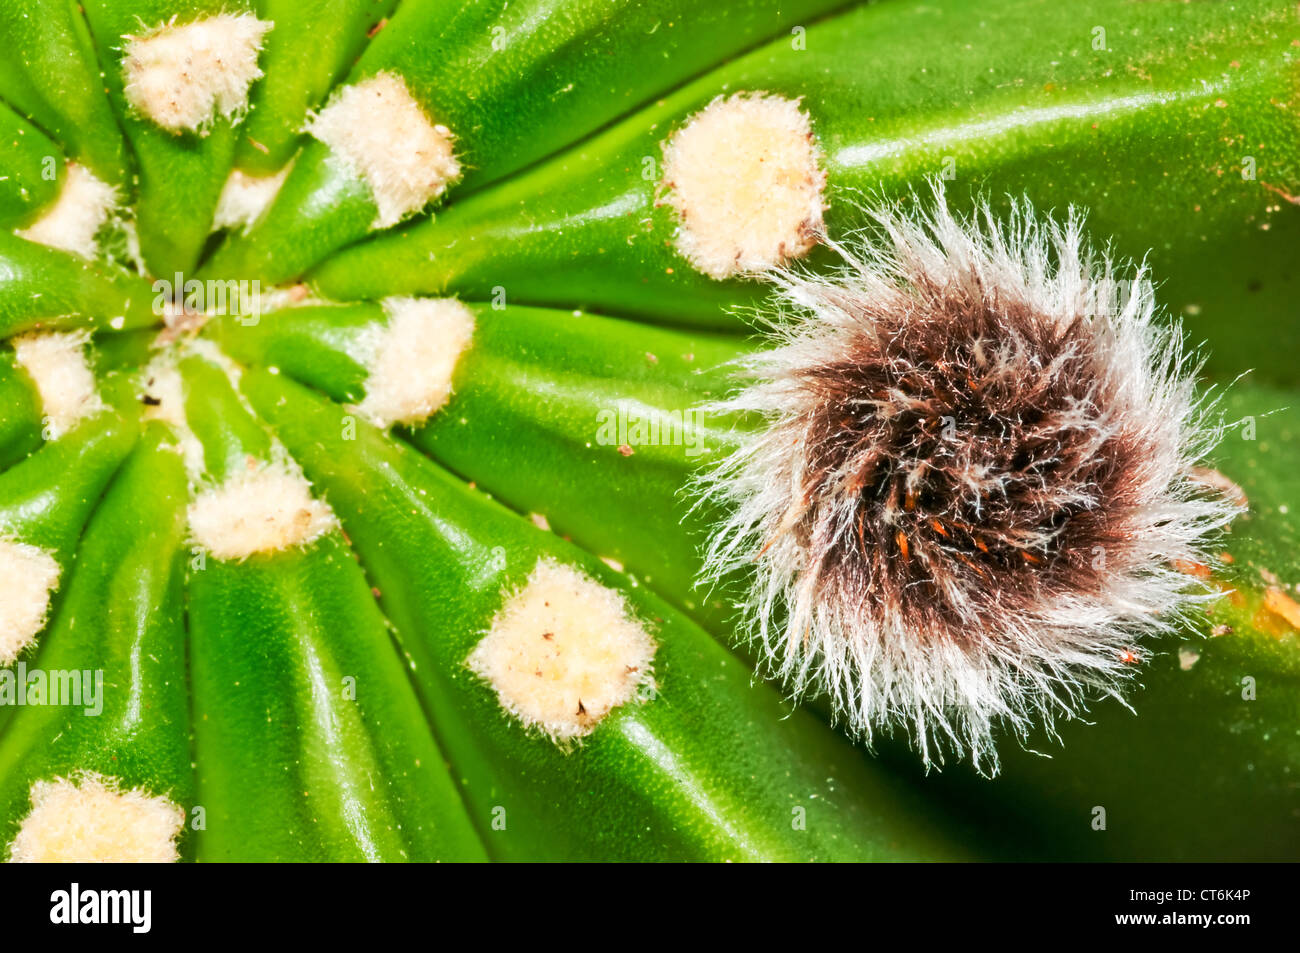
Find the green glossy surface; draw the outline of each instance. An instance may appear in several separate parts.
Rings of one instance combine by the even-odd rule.
[[[29,791],[33,782],[91,772],[114,779],[122,790],[137,788],[169,798],[189,813],[194,801],[189,729],[189,706],[182,585],[185,532],[186,478],[178,456],[161,425],[153,425],[112,483],[86,530],[63,602],[29,665],[48,674],[78,672],[83,680],[82,701],[89,702],[84,680],[103,676],[97,706],[32,705],[9,709],[13,714],[0,740],[0,843],[8,845],[29,808]],[[187,830],[181,841],[182,854],[189,856],[193,845]]]
[[[290,551],[235,564],[209,559],[204,570],[190,573],[189,606],[200,799],[208,811],[208,827],[198,841],[199,860],[322,861],[476,860],[486,858],[362,573],[338,534],[332,534],[305,551]]]
[[[250,458],[255,461],[265,461],[271,457],[271,442],[269,436],[236,400],[224,370],[199,356],[184,358],[179,365],[181,377],[186,422],[203,447],[205,471],[213,480],[221,482],[248,470]]]
[[[67,434],[46,444],[25,460],[0,474],[0,535],[49,550],[65,570],[71,565],[83,526],[100,501],[103,490],[138,438],[135,421],[119,419],[109,411],[88,418]]]
[[[785,37],[713,71],[661,101],[522,174],[454,204],[436,217],[376,238],[333,257],[308,278],[327,298],[354,299],[394,294],[451,292],[487,300],[500,287],[513,302],[577,307],[689,324],[738,326],[726,309],[755,301],[763,289],[745,280],[715,281],[697,273],[672,247],[673,213],[655,199],[661,143],[684,120],[720,93],[759,89],[803,99],[826,160],[830,188],[828,226],[837,237],[860,223],[854,209],[866,194],[900,195],[932,175],[953,174],[947,190],[958,205],[979,191],[1001,203],[1007,194],[1026,194],[1042,209],[1087,208],[1094,234],[1137,259],[1151,250],[1168,295],[1183,297],[1178,285],[1203,286],[1205,260],[1214,260],[1220,278],[1231,262],[1258,280],[1258,266],[1235,250],[1268,223],[1294,220],[1300,213],[1262,184],[1300,193],[1300,143],[1294,42],[1300,34],[1291,6],[1278,0],[1189,7],[1182,3],[1093,0],[1082,4],[903,1],[852,10],[810,27],[800,51]],[[1295,262],[1282,259],[1268,281],[1294,280]],[[1107,24],[1107,51],[1093,50],[1092,24]],[[1275,328],[1290,315],[1280,294],[1267,321]],[[1269,365],[1295,365],[1294,343]],[[1255,161],[1255,179],[1241,177],[1247,154]],[[1225,309],[1204,323],[1236,317]]]
[[[200,800],[209,818],[197,846],[199,860],[312,861],[476,860],[485,858],[363,573],[336,531],[308,546],[227,563],[199,552],[190,560],[187,593]],[[270,440],[240,403],[221,370],[197,357],[181,362],[187,421],[203,445],[208,479],[224,480],[271,454]]]
[[[240,362],[278,367],[289,375],[322,391],[337,401],[358,402],[364,397],[366,380],[364,336],[367,329],[384,323],[387,317],[379,303],[364,302],[356,304],[307,305],[282,309],[262,315],[255,325],[236,317],[222,317],[205,326],[203,334],[220,344],[224,352]]]
[[[128,331],[118,332],[112,330],[94,335],[91,345],[95,352],[94,370],[104,376],[114,371],[132,372],[148,364],[155,353],[153,346],[159,336],[159,329],[154,326],[143,326]]]
[[[62,583],[73,566],[77,545],[85,524],[98,505],[104,489],[138,438],[134,422],[115,421],[110,413],[102,413],[81,423],[76,429],[45,445],[21,462],[0,473],[0,536],[7,540],[40,547],[54,558],[61,568]],[[21,661],[29,661],[41,645],[40,636],[20,654]],[[0,706],[0,730],[7,723],[15,708]],[[56,590],[50,604],[57,607],[62,595]]]
[[[804,712],[789,712],[772,689],[752,683],[746,667],[668,605],[593,558],[492,503],[431,463],[358,422],[354,440],[345,438],[338,408],[278,375],[253,369],[242,376],[240,386],[338,511],[408,655],[414,677],[491,855],[498,858],[637,859],[930,859],[961,854],[935,820],[851,746]],[[506,716],[493,695],[463,664],[509,590],[521,584],[541,556],[558,559],[621,591],[657,637],[654,698],[616,708],[576,749],[567,752],[548,739],[531,735]],[[792,823],[797,807],[806,810],[806,830]],[[505,830],[491,827],[504,810]]]
[[[0,471],[6,469],[40,446],[42,439],[42,405],[34,384],[24,370],[16,364],[12,350],[4,349],[0,354]]]
[[[46,135],[7,106],[0,102],[0,145],[5,157],[5,165],[0,177],[0,227],[8,228],[29,225],[57,196],[64,177],[64,157],[61,148]]]
[[[125,190],[131,185],[131,159],[106,94],[100,63],[79,4],[71,0],[6,0],[0,7],[0,48],[6,52],[0,59],[0,96],[64,145],[72,157],[85,164],[102,181]]]
[[[141,256],[150,274],[171,281],[176,273],[189,274],[197,263],[209,234],[216,205],[234,157],[235,134],[229,120],[217,120],[204,134],[190,133],[174,135],[135,113],[126,102],[123,91],[123,38],[175,19],[182,23],[201,16],[252,8],[251,0],[85,0],[83,7],[103,65],[104,79],[111,101],[136,159],[135,210]]]
[[[844,0],[792,0],[775,7],[761,0],[731,0],[722,4],[691,4],[676,0],[525,0],[504,5],[494,0],[405,0],[364,52],[346,81],[356,82],[383,70],[399,74],[433,120],[453,130],[467,190],[504,176],[572,142],[724,58],[813,19],[842,4]],[[233,239],[208,266],[209,274],[279,283],[295,278],[331,252],[368,235],[377,212],[367,186],[344,175],[325,148],[316,143],[302,151],[284,189],[261,221],[245,236]]]
[[[95,330],[139,328],[153,324],[158,320],[152,309],[154,296],[149,283],[135,275],[108,265],[93,263],[72,254],[24,240],[0,230],[0,337],[9,337],[29,330],[85,328]]]

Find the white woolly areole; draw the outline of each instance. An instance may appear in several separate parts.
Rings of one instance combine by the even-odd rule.
[[[195,541],[220,561],[240,561],[258,553],[269,553],[309,544],[339,526],[334,513],[327,504],[312,497],[310,485],[304,477],[283,463],[260,464],[198,494],[188,508],[190,530]]]
[[[141,415],[144,420],[157,420],[168,424],[177,439],[177,445],[191,480],[198,480],[204,469],[204,453],[202,444],[189,426],[185,411],[183,381],[177,365],[177,356],[174,351],[156,357],[141,373],[140,380],[144,395],[149,398]]]
[[[169,353],[156,358],[142,371],[141,380],[144,395],[148,398],[142,416],[146,420],[161,420],[178,431],[189,430],[184,408],[184,391],[182,378],[176,365],[176,355]]]
[[[275,199],[291,167],[291,162],[275,174],[259,176],[249,174],[237,169],[232,170],[222,190],[214,215],[213,230],[226,229],[244,231],[257,221]]]
[[[784,272],[776,276],[788,312],[775,322],[777,347],[744,360],[745,389],[711,409],[766,420],[705,480],[704,494],[729,512],[711,540],[704,576],[716,582],[733,573],[753,573],[744,603],[745,628],[770,670],[797,693],[825,691],[850,731],[869,740],[874,730],[908,734],[928,765],[949,748],[996,772],[995,727],[1025,739],[1030,727],[1078,714],[1092,696],[1115,695],[1132,674],[1139,640],[1174,628],[1188,608],[1209,597],[1173,567],[1181,561],[1209,563],[1208,541],[1238,510],[1196,487],[1188,474],[1220,436],[1194,386],[1196,367],[1175,327],[1158,318],[1151,283],[1140,269],[1131,284],[1116,279],[1111,262],[1084,247],[1076,218],[1063,225],[1037,221],[1023,204],[1001,226],[984,207],[972,221],[951,215],[937,186],[934,213],[876,210],[877,237],[845,251],[842,272],[829,277]]]
[[[76,331],[63,333],[34,333],[21,336],[11,341],[17,362],[27,372],[34,382],[41,400],[49,439],[55,439],[69,431],[83,418],[104,409],[96,387],[96,381],[87,359],[86,346],[90,338],[89,331]]]
[[[44,628],[53,590],[57,588],[61,572],[60,565],[51,554],[38,547],[10,540],[0,539],[0,665],[10,665]]]
[[[167,797],[151,795],[140,789],[122,790],[114,779],[88,773],[75,781],[62,778],[36,782],[31,789],[31,808],[10,848],[9,862],[48,863],[170,863],[180,859],[176,842],[184,823],[184,811]]]
[[[475,321],[473,312],[458,300],[425,298],[391,298],[384,301],[388,323],[370,327],[361,344],[369,373],[365,386],[365,398],[356,409],[379,427],[385,428],[394,424],[414,425],[424,421],[445,404],[451,393],[453,375],[459,358],[471,341]]]
[[[124,36],[125,98],[134,109],[171,133],[200,131],[218,117],[230,117],[246,109],[250,84],[263,75],[257,63],[263,40],[273,24],[246,12],[231,14],[221,14],[178,25],[173,20],[138,36]]]
[[[468,660],[469,667],[493,687],[503,708],[529,728],[537,729],[559,743],[589,734],[611,710],[636,698],[644,686],[651,685],[655,642],[630,610],[621,594],[604,586],[571,567],[549,560],[540,560],[522,589],[509,597]]]
[[[92,259],[98,251],[96,236],[117,204],[117,190],[100,180],[81,164],[69,162],[66,167],[65,181],[56,201],[29,227],[17,231],[19,237]]]
[[[441,195],[462,170],[453,152],[453,135],[447,127],[433,122],[409,91],[404,80],[393,73],[382,72],[336,91],[322,111],[310,120],[307,130],[369,186],[379,212],[374,227],[385,228],[422,209],[428,202]]]
[[[679,221],[677,247],[696,269],[716,279],[771,269],[808,252],[823,226],[825,176],[809,118],[797,101],[757,91],[716,98],[665,142],[662,185]]]

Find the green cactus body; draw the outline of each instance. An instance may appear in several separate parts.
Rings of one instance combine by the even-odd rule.
[[[1296,15],[1290,2],[932,0],[679,3],[662,0],[314,0],[13,0],[0,19],[0,357],[0,851],[9,861],[605,861],[1295,860],[1300,743],[1295,264],[1300,186]],[[1085,296],[1139,276],[1110,312]]]

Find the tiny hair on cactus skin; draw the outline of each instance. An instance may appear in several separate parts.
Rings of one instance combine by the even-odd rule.
[[[1142,639],[1172,629],[1191,607],[1214,597],[1174,568],[1181,561],[1213,563],[1207,541],[1240,511],[1232,501],[1197,484],[1190,473],[1221,437],[1212,399],[1198,397],[1194,381],[1200,367],[1177,326],[1160,317],[1144,267],[1122,282],[1117,264],[1086,246],[1074,211],[1063,224],[1038,218],[1027,202],[1015,202],[1001,225],[983,202],[969,218],[952,214],[937,183],[932,211],[920,198],[870,209],[871,230],[846,247],[830,242],[844,262],[830,277],[785,269],[771,276],[778,290],[772,349],[741,359],[739,387],[713,410],[747,413],[764,423],[700,481],[699,492],[727,509],[708,546],[702,579],[715,583],[736,572],[752,573],[741,632],[758,647],[763,666],[797,694],[825,691],[850,732],[870,743],[874,732],[906,734],[927,766],[941,764],[948,749],[990,775],[998,770],[994,731],[1005,730],[1024,742],[1031,727],[1077,716],[1095,696],[1121,696]]]
[[[211,16],[177,24],[176,17],[136,36],[124,36],[123,59],[126,99],[133,109],[170,133],[198,132],[206,135],[207,127],[218,117],[232,117],[246,110],[250,85],[263,75],[257,63],[265,35],[275,25],[246,12]]]
[[[370,187],[379,213],[372,228],[387,228],[416,212],[443,193],[461,174],[461,166],[454,153],[454,135],[446,126],[432,121],[400,75],[382,72],[336,90],[322,110],[310,118],[306,131],[325,145]],[[401,149],[393,149],[392,143],[402,143]]]

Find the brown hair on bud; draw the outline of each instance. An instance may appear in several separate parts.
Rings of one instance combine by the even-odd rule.
[[[994,729],[1000,723],[1023,738],[1031,725],[1074,715],[1092,695],[1118,693],[1142,637],[1168,629],[1197,594],[1173,564],[1208,560],[1203,541],[1236,513],[1230,502],[1207,495],[1188,475],[1219,437],[1193,384],[1197,369],[1177,327],[1160,321],[1144,268],[1121,282],[1110,258],[1086,247],[1074,213],[1062,224],[1037,218],[1027,203],[1016,203],[1002,225],[982,203],[968,219],[950,213],[938,185],[932,212],[913,212],[891,205],[872,211],[873,235],[839,251],[845,265],[830,277],[787,271],[776,274],[783,314],[775,320],[776,346],[744,360],[745,387],[715,409],[753,414],[765,421],[706,479],[705,492],[730,513],[710,543],[705,576],[713,581],[747,566],[755,574],[745,609],[746,625],[771,671],[797,691],[825,690],[850,730],[869,739],[875,729],[907,731],[928,765],[950,748],[995,771]]]

